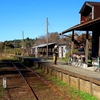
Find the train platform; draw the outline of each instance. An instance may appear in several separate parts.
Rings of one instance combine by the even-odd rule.
[[[32,60],[36,62],[45,62],[51,66],[54,66],[56,68],[63,69],[61,70],[69,71],[73,73],[80,74],[78,75],[83,75],[87,77],[94,78],[98,80],[100,80],[100,70],[98,71],[94,71],[94,67],[93,66],[89,67],[83,67],[85,68],[73,66],[72,65],[68,65],[65,61],[59,60],[57,60],[57,65],[53,64],[53,60],[46,60],[38,58],[34,58],[30,57],[32,58],[27,57],[15,56],[18,58],[28,59]]]
[[[100,71],[96,71],[95,73],[94,68],[93,66],[89,67],[81,68],[82,67],[77,67],[70,65],[69,66],[66,62],[58,60],[57,65],[54,65],[52,60],[47,60],[48,63],[53,66],[57,68],[58,68],[68,71],[78,74],[86,76],[92,78],[99,80],[100,80]]]
[[[34,58],[30,57],[32,58],[27,57],[15,56],[20,59],[20,58],[27,59],[31,59],[32,61],[39,62],[45,62],[51,66],[54,66],[56,68],[63,69],[61,70],[69,71],[73,73],[80,74],[78,75],[83,75],[87,77],[94,78],[98,80],[100,80],[100,70],[98,71],[94,71],[94,67],[93,66],[87,67],[82,68],[84,67],[78,67],[70,65],[68,65],[65,61],[59,60],[57,60],[57,65],[53,64],[53,60],[46,60],[38,58]]]

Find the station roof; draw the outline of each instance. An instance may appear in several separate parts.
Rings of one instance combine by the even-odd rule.
[[[47,44],[42,44],[38,45],[31,48],[39,48],[46,47],[47,45]],[[48,44],[48,46],[53,45],[58,44],[55,42],[51,42],[53,43],[48,43]]]
[[[93,20],[80,24],[78,24],[72,27],[61,32],[60,35],[64,34],[68,32],[76,30],[77,31],[87,31],[85,30],[90,31],[91,31],[95,29],[99,26],[100,26],[100,17],[96,19],[93,19]]]

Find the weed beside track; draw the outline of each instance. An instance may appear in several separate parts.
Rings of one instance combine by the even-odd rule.
[[[47,81],[49,82],[55,87],[63,94],[69,98],[71,100],[99,100],[94,96],[89,95],[88,93],[77,90],[73,87],[68,86],[67,84],[61,81],[53,76],[50,75],[45,73],[40,69],[35,69],[37,68],[33,67],[33,70],[41,76]]]

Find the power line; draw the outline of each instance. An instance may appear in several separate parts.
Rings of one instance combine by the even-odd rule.
[[[48,23],[48,24],[51,28],[53,30],[54,32],[54,30],[49,22]]]
[[[43,22],[33,33],[35,34],[43,25],[45,22]]]

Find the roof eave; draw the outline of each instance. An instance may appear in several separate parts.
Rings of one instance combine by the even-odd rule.
[[[61,32],[60,35],[61,35],[68,32],[76,30],[81,30],[85,27],[87,27],[91,25],[96,23],[96,22],[100,21],[100,18],[99,18],[92,20],[82,24],[78,24],[68,29]],[[90,29],[90,31],[91,31],[91,30]]]
[[[80,11],[78,12],[81,13],[82,13],[86,5],[90,7],[92,7],[94,6],[89,3],[91,2],[85,2],[82,7]]]

